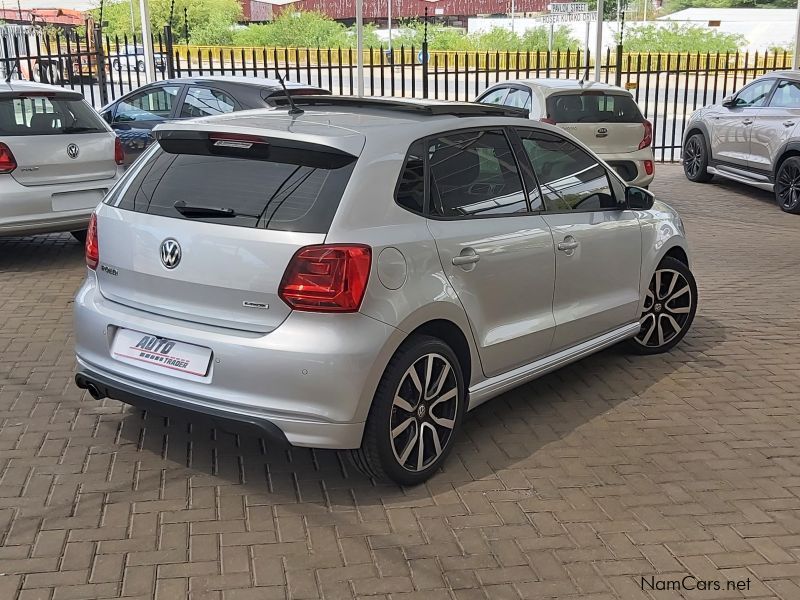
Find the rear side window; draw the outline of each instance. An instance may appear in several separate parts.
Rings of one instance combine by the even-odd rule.
[[[99,115],[82,100],[35,97],[0,98],[0,136],[54,135],[67,134],[100,133],[107,131]]]
[[[425,145],[424,141],[418,141],[411,146],[399,181],[396,193],[396,202],[401,206],[413,212],[422,214],[424,209],[425,186],[424,173],[424,161]]]
[[[180,114],[181,118],[192,118],[231,113],[236,109],[236,103],[230,96],[221,91],[202,87],[190,87],[186,94]]]
[[[632,97],[625,95],[621,95],[592,92],[550,95],[547,99],[547,117],[558,123],[641,123],[644,119],[638,107]]]
[[[128,185],[121,186],[118,197],[109,198],[109,203],[123,209],[167,217],[242,227],[312,233],[327,233],[355,164],[357,158],[339,153],[266,145],[258,153],[258,158],[250,158],[235,150],[230,154],[216,151],[211,142],[193,142],[183,145],[183,151],[175,153],[159,148]],[[196,145],[205,147],[196,153],[185,151]]]

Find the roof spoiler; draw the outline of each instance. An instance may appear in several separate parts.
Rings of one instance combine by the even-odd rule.
[[[527,118],[529,111],[525,109],[513,107],[463,102],[437,102],[413,101],[391,98],[364,98],[345,96],[310,96],[293,96],[295,105],[324,107],[365,108],[413,113],[421,115],[438,116],[472,117],[489,116],[497,117],[501,116]],[[285,98],[276,97],[274,102],[278,105],[289,105]]]
[[[26,89],[25,87],[19,88],[14,88],[13,84],[9,84],[10,89],[4,90],[0,90],[0,98],[35,98],[39,97],[62,100],[79,100],[83,99],[83,95],[77,91],[69,90],[64,90],[34,89],[36,88]]]

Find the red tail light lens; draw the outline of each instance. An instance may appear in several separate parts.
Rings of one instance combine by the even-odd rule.
[[[85,247],[85,258],[87,266],[95,271],[99,263],[99,245],[96,214],[94,212],[91,216],[86,238]]]
[[[14,156],[9,147],[5,144],[0,142],[0,174],[7,174],[13,172],[17,167],[17,163]]]
[[[123,147],[121,141],[119,137],[115,137],[115,146],[114,157],[116,165],[123,165],[125,156]]]
[[[648,147],[652,145],[653,138],[652,135],[653,131],[651,122],[645,119],[642,123],[644,127],[644,135],[638,147],[640,150]]]
[[[647,175],[652,175],[654,172],[654,165],[653,161],[649,160],[645,160],[644,163],[644,168]]]
[[[371,247],[363,245],[320,245],[304,247],[297,251],[288,265],[280,285],[279,297],[294,310],[321,312],[356,312],[360,307],[368,281],[371,263]]]
[[[544,118],[540,118],[540,122],[546,123],[548,124],[555,125],[557,124],[556,120],[549,117],[542,117]]]

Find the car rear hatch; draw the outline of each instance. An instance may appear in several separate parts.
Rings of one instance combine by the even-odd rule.
[[[156,314],[209,325],[265,333],[279,326],[291,310],[277,294],[286,268],[298,248],[323,242],[365,140],[344,129],[327,139],[302,133],[319,128],[329,133],[336,127],[305,124],[285,119],[286,130],[254,135],[244,127],[210,132],[200,125],[172,124],[156,133],[158,141],[98,211],[99,264],[97,274],[101,293],[110,300]]]
[[[0,138],[10,149],[18,165],[11,175],[20,185],[29,186],[76,183],[109,179],[115,177],[117,166],[115,159],[115,136],[105,125],[97,113],[85,102],[80,94],[66,90],[62,92],[8,91],[0,92]]]
[[[649,127],[634,100],[630,95],[621,91],[595,90],[557,93],[548,97],[546,102],[547,112],[546,121],[557,125],[568,131],[599,154],[616,154],[634,152],[647,140]]]

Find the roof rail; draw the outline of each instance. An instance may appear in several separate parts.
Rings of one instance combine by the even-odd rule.
[[[423,115],[436,116],[474,117],[483,116],[503,116],[527,118],[529,110],[514,107],[463,102],[455,102],[412,100],[389,98],[370,98],[329,95],[325,96],[310,95],[306,96],[293,96],[295,105],[326,107],[345,107],[364,108],[415,113]],[[273,97],[272,101],[279,105],[284,105],[288,104],[285,98]]]

